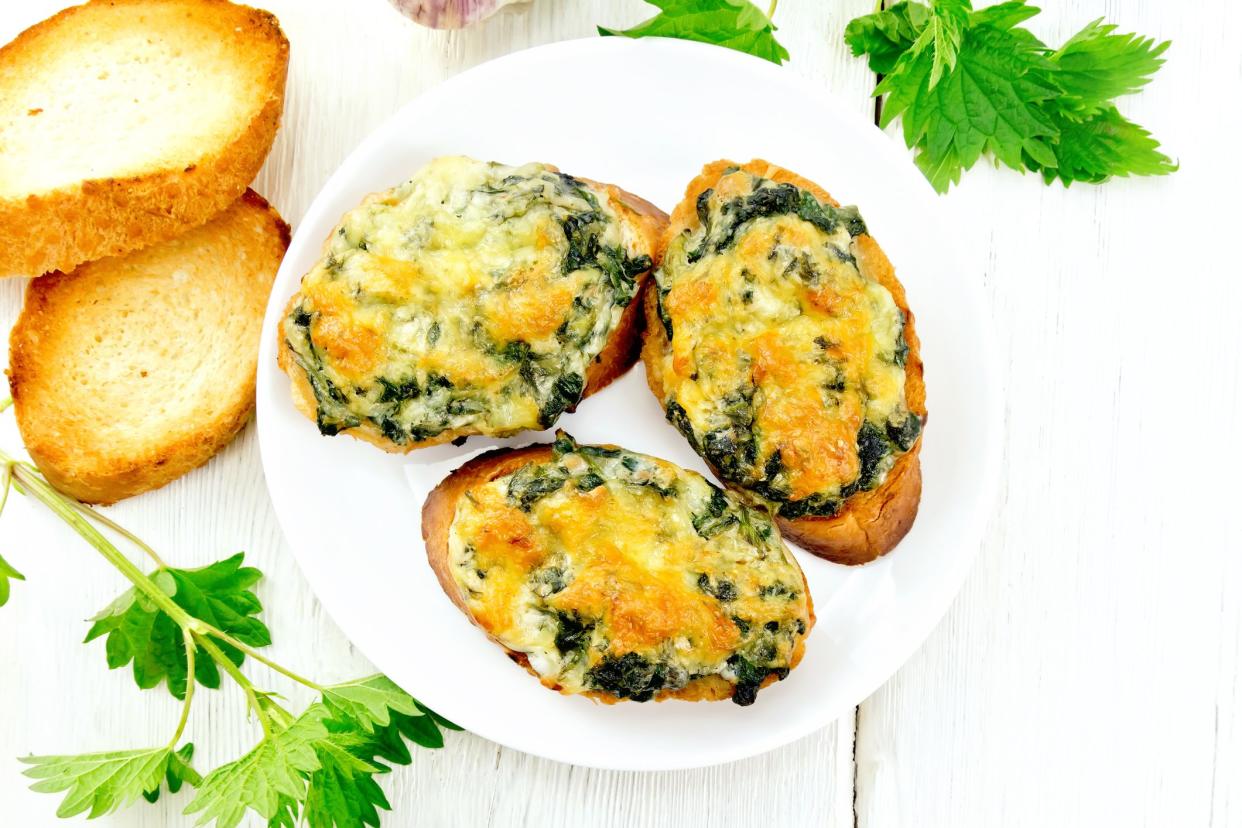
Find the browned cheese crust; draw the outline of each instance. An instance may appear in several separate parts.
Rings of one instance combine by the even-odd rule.
[[[625,310],[604,348],[587,369],[582,400],[602,390],[629,370],[637,361],[641,344],[642,314],[640,310],[640,300],[652,271],[659,263],[663,253],[664,230],[669,216],[647,201],[613,185],[601,185],[588,179],[579,179],[587,183],[605,187],[614,200],[625,209],[623,219],[628,220],[654,250],[652,268],[636,276],[636,295]],[[296,409],[314,422],[317,417],[317,404],[308,379],[296,363],[290,348],[278,325],[277,359],[279,367],[290,377],[292,398]],[[408,453],[416,449],[449,443],[456,439],[478,433],[471,429],[450,429],[424,440],[398,444],[371,429],[362,426],[339,431],[392,453]],[[286,306],[283,316],[288,316],[300,299],[300,294],[293,294]],[[323,252],[327,253],[332,240],[330,233],[323,245]],[[382,196],[378,193],[368,196],[364,202]]]
[[[813,553],[834,562],[853,565],[866,563],[891,551],[909,530],[915,520],[921,495],[920,436],[910,450],[898,456],[884,483],[872,490],[857,493],[846,499],[838,513],[830,517],[808,516],[792,520],[777,518],[783,536]],[[915,328],[915,318],[891,262],[871,235],[863,234],[854,239],[860,273],[886,287],[906,319],[905,336],[909,350],[906,359],[905,400],[911,412],[926,420],[926,395],[919,341]],[[669,241],[696,223],[696,200],[702,192],[715,186],[729,168],[737,166],[749,173],[805,189],[827,204],[840,206],[824,188],[788,170],[757,158],[741,166],[725,159],[711,163],[687,186],[685,196],[674,210],[661,248],[667,249]],[[654,289],[649,285],[643,298],[646,322],[642,353],[649,387],[662,404],[668,399],[658,364],[670,345],[658,315]]]
[[[525,655],[507,648],[478,624],[467,607],[449,569],[449,531],[456,515],[457,504],[467,490],[505,476],[528,464],[545,462],[553,458],[552,447],[543,443],[518,449],[496,449],[473,458],[446,477],[428,496],[422,509],[422,532],[429,563],[446,595],[474,624],[503,649],[510,659],[539,679]],[[661,690],[652,700],[715,701],[730,699],[735,685],[720,676],[707,676],[693,680],[677,691]],[[606,693],[589,691],[577,694],[605,704],[614,704],[624,700]],[[791,659],[790,668],[796,667],[804,655],[805,642],[805,637],[798,642]],[[766,687],[778,680],[770,674],[759,687]],[[812,627],[815,619],[813,606],[809,612]],[[803,574],[804,590],[807,583]]]

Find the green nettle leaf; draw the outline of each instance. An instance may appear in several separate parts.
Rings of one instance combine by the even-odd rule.
[[[202,783],[202,777],[189,763],[193,757],[194,747],[193,743],[186,743],[182,748],[170,754],[165,774],[165,783],[170,793],[175,794],[179,792],[183,784],[188,784],[195,788]],[[144,791],[142,795],[149,803],[155,803],[159,799],[161,791],[158,785],[153,789]]]
[[[66,792],[57,814],[99,816],[129,805],[140,797],[157,803],[164,787],[175,795],[185,783],[199,789],[184,812],[198,815],[198,825],[214,822],[217,828],[236,828],[250,810],[275,826],[323,828],[379,827],[379,812],[391,807],[373,776],[412,761],[408,742],[435,748],[445,744],[440,728],[461,729],[433,713],[381,674],[325,687],[262,658],[254,648],[271,643],[267,627],[256,617],[262,606],[250,588],[262,577],[257,569],[243,566],[243,554],[195,570],[162,567],[147,577],[138,572],[119,549],[87,521],[99,522],[159,559],[154,552],[128,531],[55,490],[31,464],[18,463],[0,450],[0,510],[11,482],[51,509],[135,585],[96,616],[86,641],[106,636],[106,657],[111,669],[132,664],[135,681],[145,689],[166,681],[171,692],[185,703],[168,747],[24,759],[35,792]],[[189,742],[174,752],[189,719],[194,680],[210,688],[218,685],[222,668],[244,692],[248,707],[262,726],[263,738],[247,754],[201,777],[191,764],[195,746]],[[321,698],[296,718],[282,706],[280,694],[257,688],[239,669],[245,651],[299,684],[321,691]],[[8,595],[7,579],[23,577],[0,557],[0,604]],[[195,676],[186,675],[193,659]]]
[[[907,53],[877,89],[877,94],[888,94],[880,119],[883,126],[901,114],[904,138],[909,146],[920,148],[916,161],[936,189],[942,193],[987,152],[1011,168],[1024,169],[1023,153],[1055,163],[1041,140],[1056,136],[1055,123],[1041,105],[1058,94],[1050,78],[1052,70],[1034,40],[987,24],[967,31],[957,65],[931,90],[928,80],[935,68],[929,51]]]
[[[18,571],[0,555],[0,607],[4,606],[8,601],[10,594],[10,579],[19,580],[25,580],[25,576]]]
[[[239,759],[214,770],[203,779],[195,797],[184,812],[188,814],[199,813],[198,826],[216,820],[216,828],[236,828],[248,808],[267,820],[277,816],[283,797],[300,802],[305,797],[306,775],[320,768],[315,748],[316,742],[325,739],[328,733],[323,721],[329,714],[324,706],[315,704],[286,728],[264,739],[251,751]]]
[[[871,70],[879,74],[890,74],[900,56],[911,49],[926,25],[929,15],[928,8],[921,4],[902,1],[884,11],[855,18],[847,24],[845,39],[855,57],[867,54]]]
[[[109,667],[113,669],[132,663],[135,682],[143,689],[153,688],[166,681],[169,691],[178,699],[185,698],[187,664],[183,634],[177,624],[141,593],[131,588],[96,616],[86,638],[87,643],[106,634],[106,654]],[[157,586],[192,616],[208,623],[250,646],[267,646],[271,641],[269,629],[256,616],[263,607],[250,588],[263,576],[258,569],[242,566],[244,555],[239,553],[229,558],[199,569],[186,570],[171,568],[156,571],[151,577]],[[201,647],[196,650],[195,678],[203,687],[216,688],[220,685],[219,668]],[[245,655],[225,642],[218,642],[220,648],[234,664],[241,665]]]
[[[1040,12],[1039,8],[1027,5],[1025,0],[1009,0],[970,13],[969,22],[970,26],[989,25],[1002,29],[1011,29],[1023,22],[1035,16]]]
[[[1115,176],[1124,177],[1132,175],[1160,175],[1176,171],[1178,165],[1158,150],[1159,144],[1147,131],[1127,119],[1112,105],[1083,120],[1066,118],[1059,122],[1060,139],[1051,147],[1057,161],[1054,165],[1036,164],[1030,166],[1040,172],[1048,183],[1059,178],[1067,187],[1072,181],[1099,183]]]
[[[372,764],[363,758],[368,740],[356,731],[330,733],[329,738],[316,744],[316,753],[320,763],[319,769],[309,775],[302,813],[303,821],[311,828],[348,828],[359,825],[380,826],[378,809],[390,810],[391,806],[372,776],[388,769]],[[294,803],[286,803],[286,807],[292,812]]]
[[[1117,26],[1103,24],[1098,18],[1076,34],[1050,58],[1057,68],[1056,81],[1065,94],[1060,103],[1061,113],[1067,117],[1088,117],[1108,107],[1113,98],[1139,91],[1165,62],[1161,56],[1171,44],[1168,40],[1157,45],[1153,39],[1133,34],[1113,34]]]
[[[322,769],[314,774],[309,785],[304,813],[305,823],[312,828],[347,828],[359,825],[380,826],[378,809],[391,810],[391,805],[371,774],[353,772],[332,758],[322,757]]]
[[[887,10],[856,18],[846,27],[845,38],[854,55],[867,55],[871,68],[884,76],[873,94],[884,97],[880,126],[900,118],[906,144],[917,151],[915,162],[938,191],[944,192],[985,154],[1014,169],[1039,171],[1046,180],[1101,182],[1114,176],[1167,174],[1177,168],[1147,131],[1121,117],[1111,102],[1116,97],[1139,90],[1162,64],[1168,44],[1131,34],[1114,34],[1116,27],[1094,20],[1055,53],[1020,24],[1040,11],[1017,0],[974,11],[967,0],[935,0],[929,5],[902,1]]]
[[[185,813],[201,812],[199,825],[214,819],[218,828],[235,828],[248,808],[268,821],[269,826],[309,825],[313,828],[351,828],[358,825],[379,826],[379,811],[391,809],[373,775],[390,771],[389,764],[404,765],[412,761],[407,741],[426,747],[440,747],[444,744],[437,717],[381,674],[325,688],[322,701],[313,704],[284,730],[274,733],[243,758],[208,775]],[[264,703],[270,711],[274,703],[269,697]]]
[[[956,67],[958,54],[962,43],[963,33],[967,26],[970,4],[969,0],[936,0],[932,7],[932,13],[927,25],[911,47],[916,52],[931,47],[933,60],[932,68],[927,80],[929,89],[936,86],[945,73],[950,72]]]
[[[57,812],[58,817],[69,817],[89,811],[88,818],[94,818],[129,805],[146,791],[157,790],[166,773],[172,751],[166,747],[149,749],[105,752],[70,756],[46,756],[25,758],[20,761],[32,766],[23,773],[38,781],[30,787],[34,791],[48,793],[68,791]]]
[[[375,726],[389,726],[391,711],[413,716],[423,715],[415,700],[385,676],[377,674],[372,676],[325,688],[323,699],[336,717],[351,720],[367,733],[373,732]]]
[[[749,0],[647,0],[648,3],[660,9],[660,14],[629,29],[619,30],[601,26],[597,27],[600,34],[636,38],[652,36],[670,37],[718,45],[760,57],[779,64],[789,59],[789,52],[775,39],[776,28],[768,17]]]

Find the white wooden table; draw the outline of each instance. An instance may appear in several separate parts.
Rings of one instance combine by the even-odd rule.
[[[766,756],[698,772],[647,774],[590,771],[535,759],[463,733],[383,780],[395,809],[384,826],[519,825],[1242,826],[1242,531],[1235,527],[1242,494],[1234,469],[1242,466],[1242,374],[1237,319],[1242,300],[1242,177],[1236,157],[1242,126],[1242,11],[1230,0],[1064,0],[1032,21],[1037,33],[1057,42],[1096,16],[1175,44],[1150,89],[1122,104],[1183,163],[1176,176],[1064,190],[1009,171],[978,169],[940,203],[958,230],[949,243],[990,298],[1007,394],[1005,475],[979,562],[951,612],[918,654],[882,689],[835,725]],[[257,187],[295,224],[327,177],[358,142],[407,100],[466,67],[517,49],[594,33],[594,24],[629,25],[650,13],[640,0],[547,0],[460,33],[432,32],[404,22],[381,0],[267,0],[293,45],[284,127]],[[28,792],[13,756],[145,745],[165,738],[178,707],[163,691],[139,693],[126,671],[106,671],[102,644],[80,645],[88,618],[124,588],[121,579],[72,534],[26,502],[13,502],[0,524],[2,552],[29,576],[0,613],[0,824],[24,828],[53,825],[57,798]],[[278,659],[326,680],[360,674],[368,666],[319,607],[281,537],[265,491],[252,428],[220,457],[163,490],[118,505],[108,512],[181,565],[198,565],[240,549],[269,575],[260,588]],[[831,89],[871,117],[874,77],[840,42],[844,23],[874,6],[873,0],[784,0],[776,17],[796,71]],[[241,754],[256,738],[236,691],[202,692],[189,730],[206,768]],[[184,793],[99,821],[116,826],[186,826]],[[66,4],[58,0],[27,0],[0,6],[0,41]],[[16,319],[24,282],[0,281],[0,326]],[[4,447],[17,447],[17,432],[7,414],[0,431]]]

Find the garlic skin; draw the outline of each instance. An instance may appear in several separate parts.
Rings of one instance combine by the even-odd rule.
[[[516,3],[527,3],[531,0],[390,0],[393,6],[404,15],[422,25],[438,29],[456,29],[463,28],[490,17],[505,6]]]

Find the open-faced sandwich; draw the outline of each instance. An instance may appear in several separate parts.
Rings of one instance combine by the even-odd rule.
[[[642,352],[649,383],[671,421],[727,485],[769,504],[784,535],[817,554],[842,563],[863,563],[886,553],[906,534],[916,515],[920,494],[919,441],[926,414],[922,367],[913,318],[893,269],[854,208],[844,208],[812,182],[761,160],[738,165],[723,160],[711,164],[691,183],[671,219],[663,262],[644,300],[648,325]]]
[[[578,445],[561,431],[554,444],[488,452],[465,464],[431,492],[423,509],[423,531],[429,560],[448,596],[476,625],[549,688],[606,702],[655,699],[716,700],[729,698],[741,705],[751,704],[760,688],[783,677],[800,661],[814,614],[803,574],[766,513],[753,508],[694,473],[661,460],[612,447]]]
[[[548,427],[564,412],[626,371],[637,358],[639,303],[631,301],[661,255],[661,235],[668,217],[648,203],[613,186],[575,178],[539,162],[515,167],[448,156],[429,163],[403,185],[371,196],[345,216],[326,241],[323,257],[304,278],[280,325],[279,363],[292,379],[295,403],[326,434],[347,433],[398,453],[479,433],[497,436]]]

